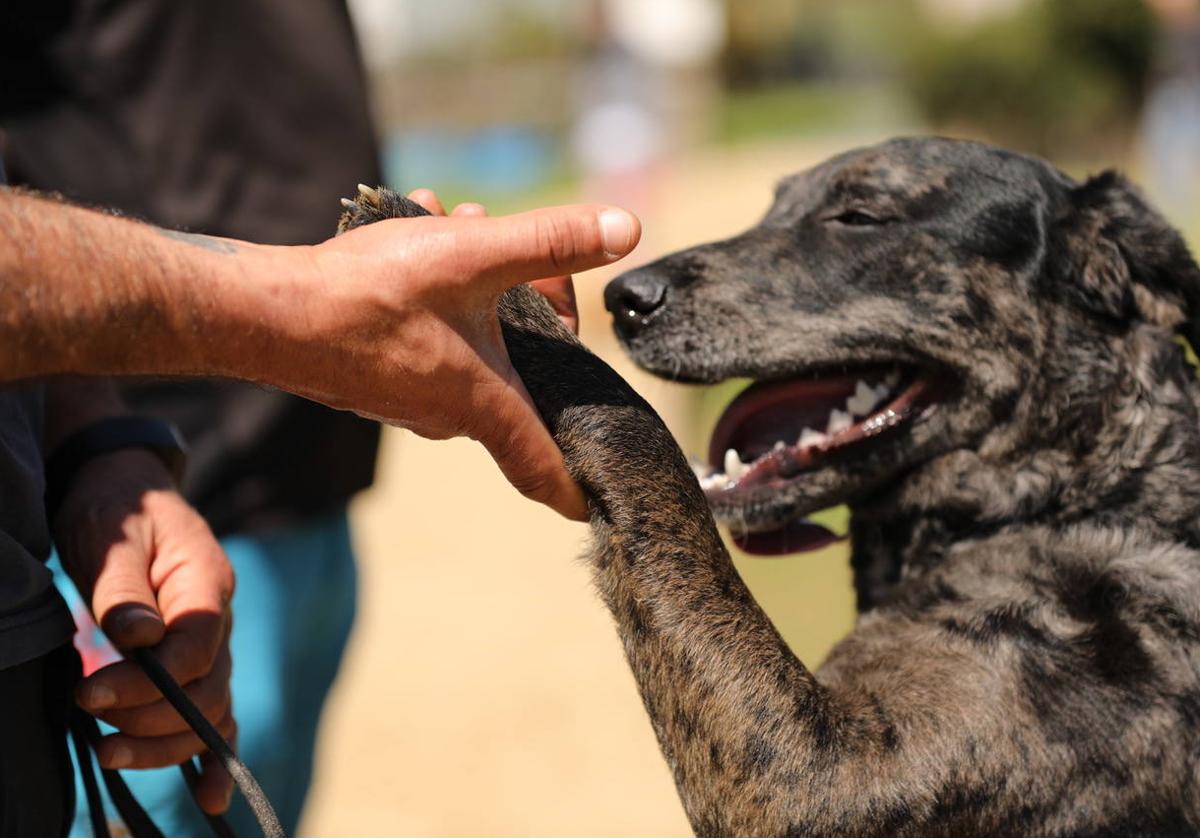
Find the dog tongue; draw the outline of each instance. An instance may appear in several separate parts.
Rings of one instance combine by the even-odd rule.
[[[842,539],[828,529],[807,519],[797,519],[776,530],[734,536],[733,540],[740,549],[749,554],[760,556],[777,556],[795,553],[816,551]]]

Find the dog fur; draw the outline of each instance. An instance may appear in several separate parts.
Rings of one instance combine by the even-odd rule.
[[[533,291],[517,287],[500,298],[500,315],[510,356],[593,506],[593,567],[693,828],[699,836],[1194,835],[1200,833],[1200,428],[1197,384],[1174,335],[1195,336],[1200,316],[1200,272],[1180,238],[1123,179],[1109,173],[1079,184],[1040,161],[984,146],[938,139],[907,139],[846,154],[785,181],[763,222],[736,238],[675,254],[616,281],[616,289],[654,285],[655,306],[618,321],[624,343],[639,363],[657,373],[708,383],[732,376],[771,380],[871,361],[903,362],[933,374],[946,386],[935,408],[852,456],[833,459],[768,493],[714,505],[717,516],[738,527],[765,528],[835,503],[849,503],[860,620],[815,674],[791,653],[733,569],[696,478],[659,418],[614,372],[579,344]],[[386,195],[352,205],[342,227],[411,213]]]

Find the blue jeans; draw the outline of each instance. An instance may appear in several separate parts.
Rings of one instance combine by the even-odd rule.
[[[338,669],[354,618],[356,597],[356,570],[345,511],[308,526],[261,535],[231,537],[221,540],[237,576],[231,646],[234,664],[232,683],[234,709],[239,727],[238,751],[271,800],[287,835],[295,832],[311,780],[315,738],[322,707]],[[122,772],[133,793],[166,836],[211,836],[176,767]],[[77,641],[86,662],[94,665],[112,654],[97,643],[108,645],[87,615],[78,595],[55,559],[52,564],[60,590],[67,598],[81,628]],[[258,835],[258,828],[245,801],[236,792],[227,818],[237,835]],[[83,788],[77,775],[77,812],[72,838],[91,837]]]

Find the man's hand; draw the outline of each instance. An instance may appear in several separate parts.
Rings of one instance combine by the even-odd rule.
[[[579,334],[579,322],[576,297],[572,275],[568,274],[533,281],[528,283],[549,301],[563,324],[575,334]],[[436,216],[447,216],[444,207],[436,193],[429,189],[419,188],[409,193],[407,197],[417,203]],[[458,204],[449,215],[456,218],[477,217],[485,217],[489,214],[483,205],[473,202]]]
[[[229,607],[234,585],[232,569],[204,520],[173,490],[167,469],[149,452],[130,449],[101,456],[83,465],[54,522],[55,539],[64,565],[108,637],[119,650],[151,645],[161,662],[227,740],[236,737],[229,688],[231,661],[228,645],[231,622]],[[200,752],[203,774],[196,796],[204,810],[213,814],[227,809],[233,781],[137,665],[124,660],[97,671],[81,683],[77,691],[78,704],[120,730],[105,738],[96,750],[102,766],[110,768],[145,768],[173,765]]]
[[[434,439],[465,435],[481,440],[517,489],[575,519],[586,517],[586,505],[507,356],[495,310],[499,295],[512,285],[559,277],[539,288],[569,314],[569,289],[560,277],[615,261],[632,251],[641,234],[638,219],[622,209],[591,205],[553,207],[497,219],[473,215],[392,220],[370,225],[313,247],[273,247],[169,231],[0,190],[0,382],[71,372],[92,375],[140,374],[222,376],[268,383],[333,406],[382,419]]]
[[[311,358],[302,371],[280,370],[272,378],[291,378],[288,388],[318,400],[397,424],[433,440],[466,435],[483,443],[511,483],[524,494],[580,521],[587,516],[586,504],[507,355],[496,313],[497,299],[509,286],[556,276],[540,290],[549,291],[559,313],[573,319],[573,295],[567,274],[614,261],[634,248],[641,231],[636,219],[623,210],[590,205],[541,210],[503,218],[487,218],[474,209],[448,217],[427,217],[378,222],[314,247],[315,284],[306,313],[307,339],[317,341],[294,356]]]

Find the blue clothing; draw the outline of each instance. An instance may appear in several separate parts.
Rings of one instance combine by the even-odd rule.
[[[227,537],[221,541],[236,572],[237,584],[232,605],[235,616],[231,638],[233,703],[239,728],[237,749],[271,800],[287,835],[294,835],[312,775],[315,737],[323,704],[336,674],[355,614],[356,572],[347,518],[344,511],[309,525],[280,532]],[[206,838],[212,835],[176,768],[121,772],[134,794],[164,834],[176,838]],[[236,792],[227,819],[237,835],[259,835],[258,827],[245,801]],[[55,558],[56,581],[78,615],[82,602]],[[91,830],[85,804],[78,805],[72,838],[90,838]],[[78,638],[86,660],[94,638]],[[78,775],[76,800],[86,800]],[[90,630],[103,637],[89,620]]]

